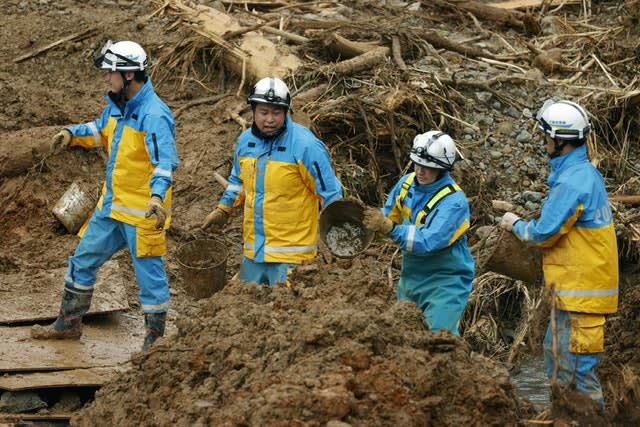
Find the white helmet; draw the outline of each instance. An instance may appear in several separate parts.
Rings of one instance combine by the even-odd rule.
[[[421,166],[430,168],[446,170],[451,170],[456,159],[456,154],[457,150],[454,142],[452,138],[444,132],[436,131],[429,131],[423,134],[419,134],[414,138],[409,160]]]
[[[99,69],[114,71],[144,71],[147,67],[147,56],[143,48],[138,44],[132,41],[120,41],[113,44],[109,39],[101,51],[101,55],[94,59],[94,63]]]
[[[291,97],[287,86],[281,79],[274,77],[267,77],[258,81],[254,86],[248,98],[248,103],[263,103],[275,105],[290,109],[291,105]]]
[[[588,118],[587,112],[579,105],[573,102],[556,98],[552,98],[547,100],[536,114],[534,118],[538,123],[538,129],[550,135],[551,138],[565,140],[575,140],[582,143],[591,131],[591,125]]]

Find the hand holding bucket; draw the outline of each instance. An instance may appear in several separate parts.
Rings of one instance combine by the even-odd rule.
[[[363,224],[365,205],[359,200],[351,198],[346,198],[333,201],[321,211],[319,221],[319,227],[320,237],[331,253],[340,258],[352,258],[363,252],[368,246],[374,238],[374,232],[367,230]]]

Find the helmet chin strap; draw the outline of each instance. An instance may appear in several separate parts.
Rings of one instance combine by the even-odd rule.
[[[560,156],[562,153],[562,151],[567,144],[567,142],[562,140],[560,140],[561,142],[557,141],[559,140],[555,138],[553,139],[554,143],[554,150],[553,152],[549,154],[550,158],[554,158]]]

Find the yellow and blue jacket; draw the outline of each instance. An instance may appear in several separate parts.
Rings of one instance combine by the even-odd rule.
[[[466,244],[465,232],[470,228],[470,211],[468,202],[464,194],[447,171],[433,183],[420,185],[415,181],[415,173],[411,173],[402,177],[393,188],[382,211],[387,216],[396,224],[388,235],[398,242],[402,250],[417,254],[424,254],[437,251],[453,245],[462,238],[462,242]]]
[[[172,186],[173,171],[178,167],[179,163],[175,141],[175,121],[169,108],[155,93],[149,77],[141,89],[121,109],[109,93],[105,97],[108,104],[99,119],[87,123],[73,126],[67,128],[72,134],[70,145],[90,148],[107,147],[108,158],[104,183],[98,205],[99,212],[103,215],[143,229],[155,229],[155,217],[145,218],[146,209],[152,194],[160,196],[168,213],[165,229],[169,227],[171,218]]]
[[[470,225],[470,210],[468,202],[463,192],[447,172],[443,172],[442,176],[432,183],[420,185],[415,180],[415,172],[403,176],[393,188],[382,211],[395,223],[392,230],[386,234],[398,242],[402,251],[402,268],[396,291],[399,299],[413,301],[421,309],[430,328],[435,331],[445,328],[450,329],[455,335],[459,334],[457,324],[466,306],[471,291],[474,274],[474,261],[468,246],[466,233]]]
[[[244,255],[255,262],[269,262],[298,264],[314,257],[317,251],[319,207],[342,197],[342,187],[332,168],[330,158],[325,146],[309,129],[292,121],[291,117],[287,115],[284,132],[274,138],[264,139],[251,129],[245,130],[237,140],[229,183],[218,205],[220,209],[230,213],[240,206],[244,206],[244,223],[243,227]]]
[[[618,261],[616,236],[606,189],[601,174],[588,160],[586,148],[583,144],[567,154],[550,159],[551,173],[548,179],[549,194],[543,203],[539,219],[530,221],[517,220],[512,230],[520,240],[529,242],[543,248],[543,270],[546,285],[553,287],[561,309],[574,312],[601,314],[613,313],[617,310],[618,296]]]

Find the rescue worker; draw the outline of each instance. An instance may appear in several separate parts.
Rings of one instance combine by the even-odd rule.
[[[244,281],[273,286],[278,283],[286,283],[289,272],[296,265],[313,258],[317,252],[319,208],[342,197],[342,187],[334,172],[326,147],[309,129],[293,121],[291,117],[291,97],[288,87],[280,78],[267,77],[258,81],[251,91],[248,100],[253,112],[253,125],[239,136],[236,144],[229,184],[217,206],[205,219],[201,225],[201,229],[218,228],[228,223],[230,214],[244,206],[243,243],[243,257],[238,278]]]
[[[109,86],[109,93],[105,96],[107,105],[100,117],[90,122],[65,128],[53,137],[52,148],[54,152],[68,146],[95,148],[106,146],[108,155],[105,180],[97,206],[88,222],[80,231],[81,239],[73,255],[69,258],[60,311],[54,323],[46,327],[34,325],[30,334],[35,339],[64,338],[78,339],[82,333],[82,317],[89,310],[98,269],[117,252],[125,247],[129,249],[139,289],[139,296],[146,330],[143,345],[143,351],[164,333],[170,296],[168,281],[164,265],[166,250],[165,231],[170,225],[173,174],[179,163],[175,141],[175,123],[170,108],[156,95],[150,79],[146,74],[147,56],[143,48],[133,41],[122,41],[112,44],[109,40],[95,61],[95,65],[105,72],[105,80]]]
[[[565,386],[575,381],[576,388],[604,406],[602,390],[595,371],[604,351],[604,332],[605,314],[616,313],[618,300],[618,262],[616,236],[606,189],[601,174],[589,161],[585,142],[592,129],[586,112],[580,105],[567,100],[549,99],[534,116],[539,131],[544,133],[544,145],[549,158],[551,172],[548,178],[549,192],[544,202],[538,219],[527,221],[508,211],[501,219],[501,227],[512,232],[521,240],[543,248],[543,268],[545,283],[552,292],[557,334],[554,338],[551,320],[544,341],[544,356],[547,373],[550,379],[556,369],[558,385]],[[554,360],[552,341],[557,338],[557,359]]]
[[[415,136],[410,154],[415,171],[402,177],[395,185],[382,209],[367,207],[364,213],[364,225],[369,230],[383,233],[397,242],[402,250],[402,263],[400,279],[397,285],[397,299],[415,302],[424,315],[425,321],[433,332],[448,328],[454,335],[459,335],[458,324],[468,301],[474,275],[474,262],[467,243],[466,231],[470,228],[470,210],[467,198],[450,174],[456,158],[457,149],[452,138],[443,132],[434,130]]]

